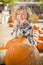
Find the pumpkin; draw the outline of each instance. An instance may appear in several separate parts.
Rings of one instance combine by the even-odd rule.
[[[14,45],[19,43],[20,45],[23,41],[27,42],[25,40],[27,39],[24,37],[17,37],[19,38],[9,40],[6,45],[7,50],[9,48],[14,44]]]
[[[33,30],[37,30],[39,28],[37,24],[34,24],[33,26]]]
[[[39,34],[43,34],[43,29],[39,28],[38,30]]]
[[[43,30],[42,29],[38,29],[39,32],[38,39],[37,45],[39,50],[43,51]]]
[[[9,27],[13,27],[13,23],[9,23]]]
[[[38,48],[38,49],[43,51],[43,29],[39,28],[35,25],[33,25],[34,35],[34,40],[35,44]]]
[[[13,27],[14,21],[13,23],[12,16],[10,15],[8,23],[9,23],[9,27]]]
[[[33,32],[34,38],[33,36],[35,44],[37,46],[38,34],[39,34],[38,29],[39,28],[38,25],[34,24],[33,27]]]
[[[18,45],[14,45],[10,47],[5,56],[5,64],[8,65],[40,65],[40,60],[39,53],[36,47],[25,44],[16,44]]]
[[[43,34],[39,34],[38,36],[34,35],[34,40],[35,44],[38,48],[38,49],[43,51]]]
[[[0,64],[3,64],[4,63],[4,59],[7,49],[4,47],[0,47]]]
[[[37,44],[37,46],[40,51],[43,51],[43,42],[42,41],[38,41]]]
[[[43,34],[39,34],[41,35],[38,35],[38,40],[39,40],[43,41]]]
[[[38,49],[43,51],[43,34],[39,34],[38,37],[38,42],[37,43]]]

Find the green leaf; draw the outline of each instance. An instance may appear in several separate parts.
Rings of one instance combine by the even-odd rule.
[[[12,5],[16,2],[19,2],[19,0],[0,0],[0,3],[1,1],[4,5],[8,4]]]

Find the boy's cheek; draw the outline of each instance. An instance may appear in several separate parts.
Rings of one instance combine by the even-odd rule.
[[[17,20],[20,21],[21,19],[21,17],[19,16],[17,16]]]

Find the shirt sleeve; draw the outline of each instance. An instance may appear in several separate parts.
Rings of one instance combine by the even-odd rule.
[[[11,30],[11,34],[15,39],[17,36],[17,27],[13,27],[13,29]]]

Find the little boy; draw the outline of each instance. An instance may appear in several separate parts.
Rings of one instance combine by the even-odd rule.
[[[28,17],[29,19],[29,15],[26,9],[22,7],[22,8],[17,9],[16,13],[15,11],[15,16],[14,25],[15,25],[11,33],[11,36],[12,34],[14,38],[20,37],[24,36],[25,37],[29,40],[32,45],[33,43],[33,31],[32,24],[33,23],[29,22]]]

